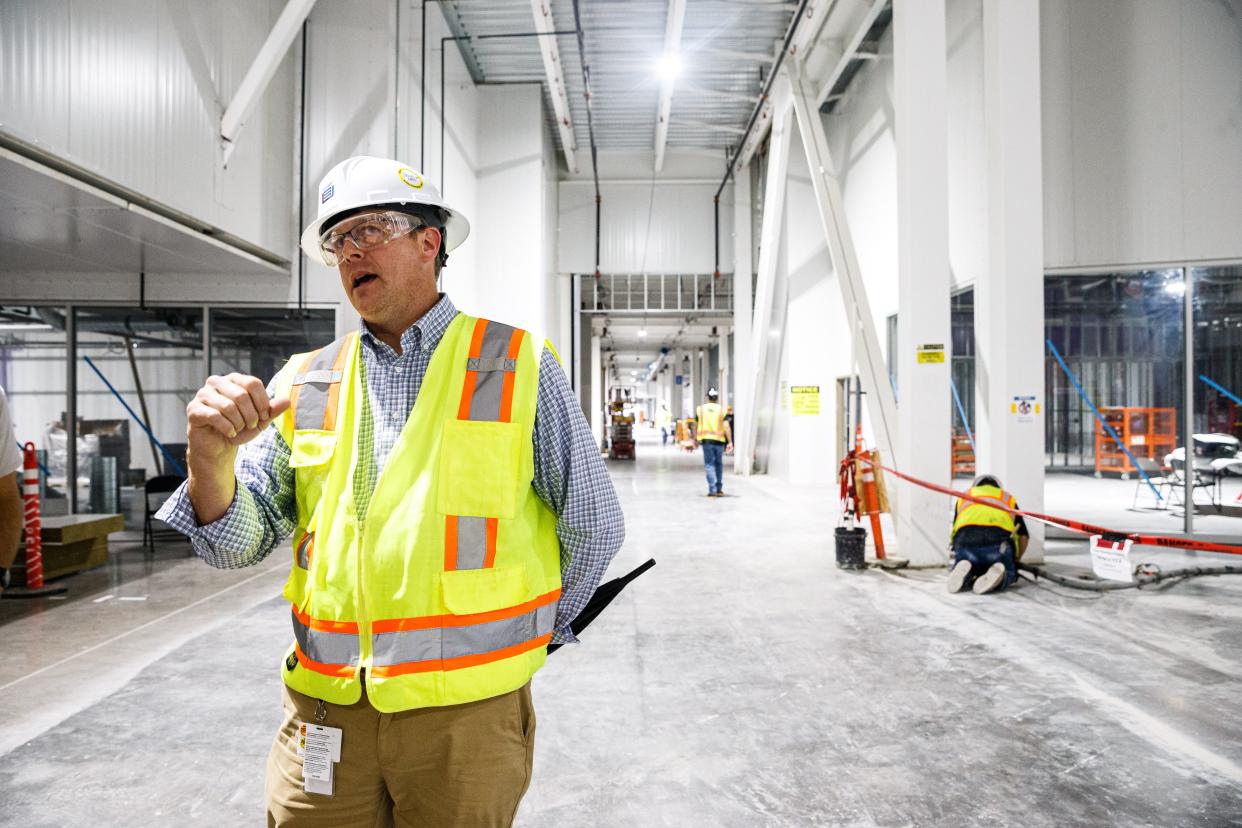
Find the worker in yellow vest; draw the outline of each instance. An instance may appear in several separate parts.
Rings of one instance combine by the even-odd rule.
[[[285,720],[271,748],[266,774],[268,826],[509,825],[531,778],[535,725],[530,680],[545,661],[547,644],[574,642],[569,623],[585,605],[624,538],[621,510],[588,426],[551,346],[525,330],[460,313],[436,287],[441,268],[469,231],[467,223],[418,172],[395,160],[355,156],[330,169],[317,190],[318,214],[301,236],[305,254],[336,269],[362,326],[321,349],[293,356],[267,388],[258,378],[237,374],[210,378],[187,408],[189,479],[159,514],[191,537],[198,555],[217,567],[247,566],[262,560],[287,535],[294,539],[283,596],[290,602],[294,639],[282,662]]]
[[[675,424],[671,413],[666,405],[661,402],[660,409],[659,418],[662,441],[662,445],[667,445],[670,438],[675,437]]]
[[[725,451],[732,448],[732,433],[730,427],[724,418],[724,412],[718,401],[719,395],[715,387],[707,391],[707,402],[696,409],[695,445],[702,445],[708,488],[707,497],[723,497],[723,456]]]
[[[949,592],[956,593],[968,588],[977,594],[1001,591],[1017,581],[1016,563],[1025,551],[1029,542],[1029,533],[1023,517],[1001,508],[960,498],[955,503],[954,520],[950,539],[953,555],[947,586]],[[967,494],[1015,510],[1019,508],[1016,499],[1004,489],[994,475],[985,474],[977,477]]]

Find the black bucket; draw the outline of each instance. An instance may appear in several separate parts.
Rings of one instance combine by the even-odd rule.
[[[865,528],[851,528],[837,527],[835,531],[835,547],[837,568],[855,570],[865,568],[865,546],[867,533]]]

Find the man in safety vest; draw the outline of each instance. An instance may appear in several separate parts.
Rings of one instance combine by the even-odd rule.
[[[731,428],[725,420],[723,409],[718,403],[719,394],[714,387],[707,391],[707,402],[696,408],[696,426],[695,437],[696,445],[702,445],[708,488],[707,497],[723,497],[723,455],[727,447],[732,448],[732,435]]]
[[[675,435],[675,424],[671,413],[666,405],[661,404],[660,409],[659,418],[662,441],[662,445],[667,445],[669,439]]]
[[[1016,562],[1025,551],[1029,542],[1029,533],[1022,516],[1012,514],[1004,509],[960,498],[956,501],[951,539],[954,561],[950,569],[947,586],[949,592],[956,593],[970,587],[977,595],[1003,590],[1017,581]],[[977,477],[968,493],[973,497],[1015,509],[1019,508],[1015,498],[1005,491],[996,476],[984,474]]]
[[[510,824],[531,777],[535,725],[529,680],[545,661],[548,642],[574,642],[569,624],[587,602],[624,538],[622,513],[591,433],[552,347],[524,330],[463,314],[436,287],[440,269],[469,232],[467,223],[418,172],[394,160],[355,156],[330,169],[316,192],[318,213],[300,239],[306,255],[338,269],[345,293],[362,318],[361,328],[318,350],[293,356],[270,384],[242,374],[210,377],[187,408],[189,479],[158,515],[191,537],[197,554],[216,567],[255,565],[289,534],[294,540],[284,597],[290,601],[294,640],[282,662],[285,719],[269,754],[266,785],[268,825],[379,825],[489,826]]]

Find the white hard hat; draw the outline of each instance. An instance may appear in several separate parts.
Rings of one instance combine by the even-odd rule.
[[[469,222],[445,203],[437,189],[419,172],[397,160],[366,156],[355,156],[342,161],[328,171],[319,184],[317,215],[303,231],[300,244],[304,252],[313,259],[320,259],[319,239],[322,232],[334,217],[363,208],[387,205],[423,206],[442,209],[447,216],[444,229],[443,248],[446,253],[460,245],[469,234]]]

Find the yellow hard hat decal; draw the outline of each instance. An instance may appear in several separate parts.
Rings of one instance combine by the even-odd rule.
[[[407,167],[403,167],[398,170],[398,175],[403,182],[412,188],[417,189],[421,189],[424,185],[424,180],[421,174]]]

